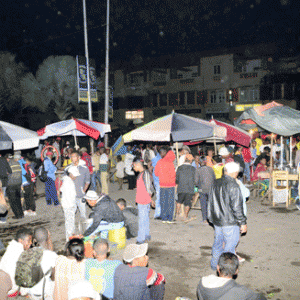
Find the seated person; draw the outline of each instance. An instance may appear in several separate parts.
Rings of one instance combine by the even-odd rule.
[[[269,163],[270,159],[270,151],[271,151],[269,147],[265,147],[264,150],[265,151],[258,156],[257,157],[254,163],[254,168],[256,168],[261,159],[262,158],[264,158],[262,157],[266,158],[267,164]]]
[[[112,299],[114,294],[114,276],[115,270],[122,262],[118,260],[111,260],[107,259],[110,251],[108,241],[104,239],[100,238],[94,241],[93,246],[93,254],[96,259],[87,259],[85,262],[85,279],[89,281],[92,285],[95,291],[102,295],[102,300],[108,299]]]
[[[202,278],[199,283],[197,289],[197,296],[198,300],[207,300],[205,299],[215,300],[219,299],[226,300],[267,300],[262,294],[257,294],[252,291],[246,287],[241,285],[237,284],[233,277],[237,275],[238,271],[239,264],[238,257],[234,254],[229,252],[225,252],[220,256],[217,267],[218,276],[214,275],[210,275]]]
[[[79,281],[74,281],[70,286],[68,292],[68,300],[81,300],[85,299],[94,300],[100,300],[101,298],[99,294],[94,290],[92,284],[85,280],[77,280]]]
[[[102,194],[100,196],[94,191],[88,191],[84,197],[89,205],[92,207],[93,211],[90,215],[90,219],[86,221],[90,224],[86,230],[83,235],[86,236],[93,236],[100,232],[102,238],[108,238],[108,231],[112,229],[119,229],[124,227],[124,223],[125,219],[122,212],[114,200],[111,199],[108,195]]]
[[[16,284],[15,279],[15,274],[17,262],[22,252],[28,250],[32,243],[32,231],[26,228],[20,228],[17,233],[15,240],[10,241],[0,263],[0,269],[9,275],[11,280],[12,288],[9,290],[8,295],[10,297],[17,296],[19,293],[19,288]]]
[[[260,173],[263,172],[267,172],[268,169],[266,164],[267,162],[266,157],[262,156],[260,160],[251,179],[251,181],[254,181],[255,183],[259,181],[262,189],[260,190],[260,194],[263,195],[265,194],[269,187],[269,179],[266,179],[262,178]]]
[[[53,247],[51,237],[49,231],[43,227],[39,227],[34,230],[33,237],[33,241],[37,244],[35,245],[43,250],[43,255],[41,261],[41,266],[42,270],[45,275],[45,283],[44,278],[39,281],[36,285],[29,289],[24,289],[24,294],[26,290],[26,292],[30,297],[32,299],[42,299],[44,289],[44,299],[51,299],[53,295],[54,289],[54,281],[51,280],[51,276],[53,271],[55,267],[56,260],[58,256],[53,250]]]
[[[116,202],[123,214],[125,219],[126,235],[127,239],[134,238],[132,237],[137,237],[138,233],[138,209],[134,207],[127,207],[127,204],[125,199],[121,198]]]
[[[138,245],[136,244],[131,244],[126,247],[123,255],[123,259],[125,263],[118,266],[115,271],[114,282],[114,300],[129,300],[133,299],[154,300],[160,300],[164,298],[165,284],[164,276],[147,267],[149,259],[146,254],[148,250],[148,243]]]
[[[281,153],[280,151],[276,151],[274,159],[274,167],[279,168],[281,165]],[[286,164],[286,160],[283,158],[282,164],[284,165]]]

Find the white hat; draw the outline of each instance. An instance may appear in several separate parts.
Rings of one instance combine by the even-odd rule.
[[[74,281],[69,287],[68,292],[68,300],[72,300],[78,298],[84,297],[96,300],[100,300],[100,294],[95,291],[92,284],[89,281],[85,280]]]
[[[82,197],[88,200],[98,200],[100,198],[99,195],[94,191],[90,190],[84,195],[86,196]]]
[[[226,156],[230,154],[227,148],[226,147],[222,147],[219,151],[219,155],[222,156]]]
[[[234,162],[230,162],[226,164],[225,165],[225,169],[227,173],[232,174],[230,173],[240,172],[240,165],[238,163]]]
[[[76,177],[80,176],[80,173],[77,167],[75,166],[71,166],[68,170],[68,172],[72,174],[72,175]]]
[[[129,263],[133,261],[136,258],[142,257],[147,254],[148,248],[148,243],[144,243],[139,245],[137,244],[131,244],[126,247],[124,252],[123,255],[123,259],[124,261]]]

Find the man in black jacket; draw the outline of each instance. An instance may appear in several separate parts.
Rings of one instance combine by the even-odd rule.
[[[206,299],[215,300],[219,299],[226,300],[267,300],[262,294],[256,294],[251,290],[244,286],[237,284],[233,277],[233,276],[237,275],[239,263],[238,258],[235,254],[228,252],[227,253],[223,253],[220,257],[217,268],[218,274],[219,276],[214,275],[210,275],[202,278],[199,283],[197,289],[197,296],[198,300],[208,300]]]
[[[119,229],[124,227],[124,222],[125,218],[122,212],[114,200],[113,200],[108,196],[104,194],[99,195],[94,191],[88,191],[84,197],[90,206],[92,207],[93,211],[90,215],[90,221],[91,225],[87,228],[83,235],[86,236],[91,236],[95,235],[101,231],[101,238],[107,238],[108,230],[115,229]]]
[[[217,265],[220,255],[224,252],[228,252],[235,253],[235,249],[239,241],[240,232],[245,234],[247,231],[246,218],[243,211],[243,200],[240,188],[236,181],[240,169],[238,164],[234,162],[231,162],[226,164],[224,169],[225,175],[216,181],[209,195],[208,208],[208,219],[214,226],[215,230],[214,243],[212,249],[211,269],[215,270],[217,269]]]

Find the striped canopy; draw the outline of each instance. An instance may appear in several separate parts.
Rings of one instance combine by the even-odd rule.
[[[19,126],[2,121],[0,121],[0,150],[8,150],[13,148],[15,150],[21,150],[34,148],[39,146],[39,138],[38,134],[34,131],[29,130]]]
[[[226,134],[226,128],[217,126],[212,124],[207,121],[192,117],[181,114],[178,114],[173,112],[173,113],[157,119],[143,126],[128,133],[123,136],[125,143],[133,140],[165,142],[170,141],[178,142],[179,141],[188,141],[205,139],[211,137],[216,136],[225,138]]]

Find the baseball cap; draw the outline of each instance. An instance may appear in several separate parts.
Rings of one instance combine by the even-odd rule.
[[[144,243],[139,245],[137,244],[131,244],[126,247],[124,252],[123,255],[123,260],[128,263],[132,262],[135,258],[143,257],[147,253],[148,249],[148,243]]]
[[[100,198],[99,195],[94,191],[90,190],[84,195],[86,196],[82,197],[88,200],[98,200]]]
[[[226,147],[222,147],[219,151],[219,155],[224,156],[226,156],[230,154],[227,148]]]
[[[84,297],[96,300],[100,300],[100,294],[95,291],[92,284],[89,281],[85,280],[74,281],[69,287],[68,294],[68,300],[72,300],[78,298]]]
[[[77,167],[75,166],[71,166],[68,170],[68,172],[72,174],[72,175],[76,177],[80,176],[80,173]]]

